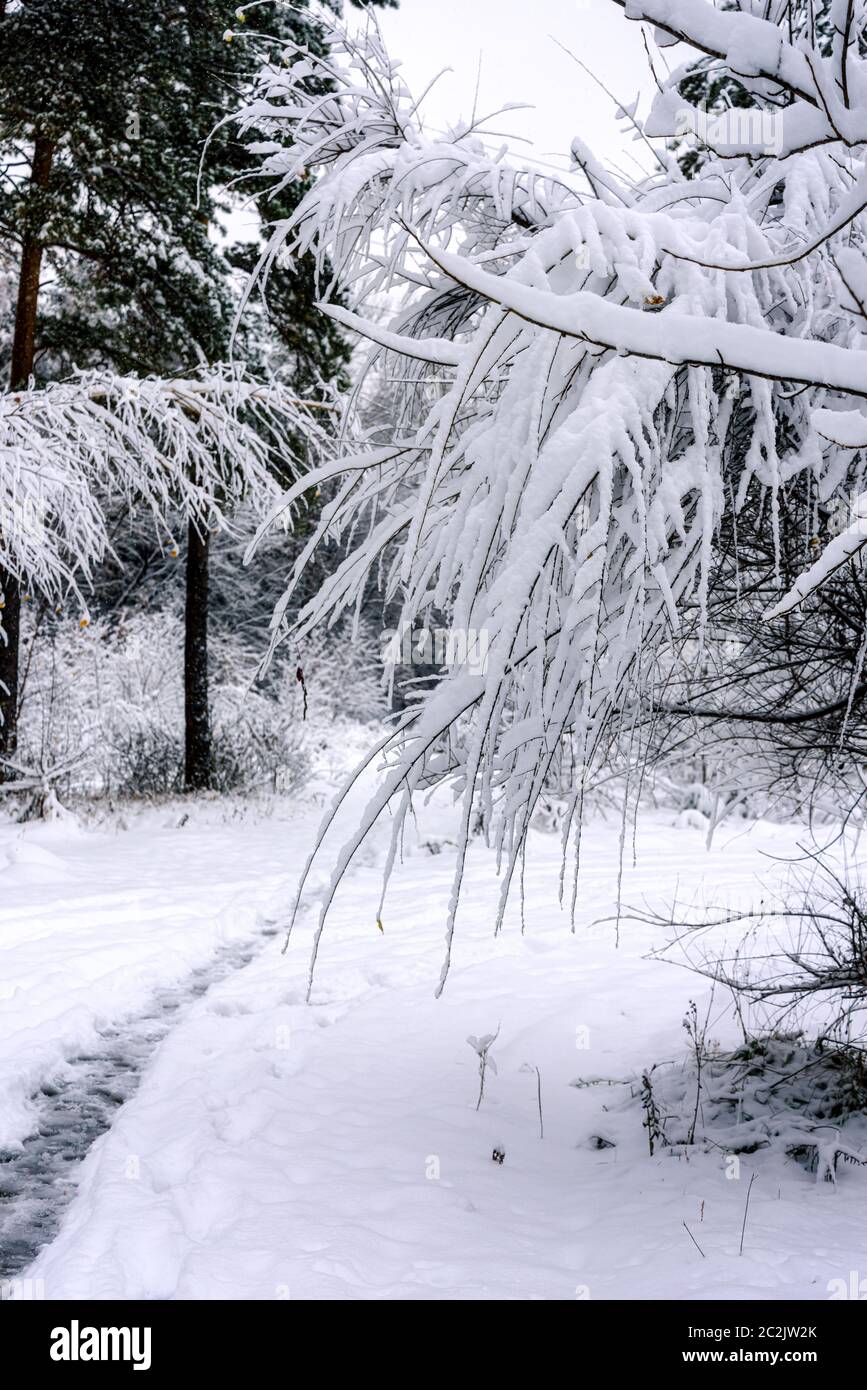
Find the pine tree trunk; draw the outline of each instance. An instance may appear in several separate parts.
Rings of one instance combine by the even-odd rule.
[[[188,791],[205,789],[211,786],[211,738],[208,693],[208,659],[207,640],[208,618],[208,577],[209,533],[203,527],[201,535],[192,518],[188,524],[186,587],[184,684],[185,688],[185,787]]]
[[[21,599],[19,581],[0,564],[0,588],[4,605],[0,612],[4,640],[0,644],[0,759],[13,757],[17,743],[19,654]],[[26,388],[33,369],[39,287],[43,246],[36,231],[28,229],[22,243],[17,301],[11,357],[10,390]],[[32,188],[42,190],[48,187],[55,144],[44,135],[36,134],[30,183]],[[7,777],[9,771],[0,761],[0,782]]]
[[[16,577],[0,566],[0,588],[3,605],[0,615],[3,631],[3,639],[0,643],[0,721],[0,759],[14,758],[17,740],[19,669],[20,621],[21,600],[19,584]],[[14,777],[13,771],[0,761],[0,782]]]

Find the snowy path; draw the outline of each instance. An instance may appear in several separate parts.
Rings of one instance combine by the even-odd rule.
[[[134,1091],[150,1055],[191,1004],[216,981],[244,966],[278,929],[266,916],[273,901],[281,911],[320,814],[323,787],[300,807],[280,802],[268,823],[241,810],[236,819],[216,802],[141,810],[129,831],[122,828],[85,832],[73,822],[0,825],[0,861],[4,890],[0,919],[0,1280],[18,1274],[53,1234],[74,1191],[77,1165]]]
[[[111,1126],[116,1110],[133,1096],[149,1057],[192,1002],[221,979],[250,962],[264,940],[277,934],[277,926],[262,927],[254,940],[222,946],[210,962],[193,970],[184,981],[159,989],[144,1012],[115,1024],[98,1027],[98,1046],[91,1052],[72,1058],[56,1082],[46,1081],[31,1102],[36,1107],[36,1126],[19,1146],[0,1151],[0,1280],[12,1281],[56,1232],[65,1207],[75,1193],[75,1172],[95,1140]]]
[[[499,939],[489,933],[495,880],[491,855],[473,848],[452,976],[441,1001],[434,999],[451,865],[451,848],[434,855],[419,842],[396,874],[380,934],[373,923],[380,882],[376,865],[361,866],[340,892],[325,938],[311,1006],[303,1001],[312,921],[305,917],[286,957],[275,942],[200,999],[158,1047],[139,1089],[91,1151],[59,1236],[28,1270],[51,1298],[374,1298],[827,1297],[827,1282],[865,1264],[861,1214],[867,1183],[863,1170],[848,1170],[836,1191],[819,1186],[798,1166],[757,1159],[748,1238],[738,1257],[746,1181],[727,1181],[722,1156],[648,1157],[640,1110],[624,1086],[575,1087],[577,1079],[637,1077],[645,1066],[684,1054],[683,1015],[689,998],[708,999],[702,980],[645,957],[654,942],[650,930],[625,923],[617,949],[611,925],[591,925],[611,911],[617,880],[617,828],[599,823],[587,828],[585,873],[576,935],[556,906],[556,843],[536,835],[527,876],[527,932],[522,938],[516,908]],[[755,894],[779,869],[765,856],[792,854],[799,831],[771,826],[720,832],[709,855],[698,830],[672,828],[658,818],[642,827],[637,868],[625,870],[624,898],[670,900],[676,884],[718,900]],[[494,1075],[478,1114],[476,1060],[465,1038],[500,1027]],[[539,1139],[535,1084],[523,1063],[541,1067],[545,1137]],[[728,1043],[735,1032],[722,1007],[713,1014],[715,1034]],[[698,1234],[704,1257],[691,1244],[682,1222]],[[490,1161],[495,1144],[507,1152],[503,1166]]]
[[[4,890],[0,918],[0,1149],[20,1143],[34,1125],[36,1110],[31,1100],[46,1080],[61,1079],[67,1059],[98,1047],[101,1027],[139,1012],[157,989],[177,983],[229,944],[251,938],[259,912],[287,888],[311,833],[302,818],[277,825],[270,836],[257,824],[188,824],[177,810],[155,813],[131,831],[86,833],[62,823],[0,826],[0,866]]]

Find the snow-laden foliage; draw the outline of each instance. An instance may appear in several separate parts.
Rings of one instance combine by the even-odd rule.
[[[339,457],[304,479],[283,500],[290,508],[306,486],[339,483],[292,581],[318,543],[342,541],[347,554],[296,623],[301,633],[361,602],[367,583],[378,580],[413,628],[447,624],[454,634],[486,634],[487,667],[457,662],[373,751],[389,764],[356,836],[338,863],[335,882],[385,806],[394,802],[394,859],[413,792],[449,776],[463,797],[463,830],[447,929],[447,973],[467,841],[476,815],[493,831],[504,868],[499,922],[536,805],[566,740],[578,766],[594,764],[613,725],[638,746],[651,692],[662,679],[656,653],[697,607],[702,641],[717,530],[725,508],[737,512],[751,487],[767,491],[767,522],[776,540],[783,490],[793,476],[808,477],[817,506],[848,481],[865,431],[867,269],[862,252],[867,184],[867,71],[857,48],[865,11],[861,0],[834,0],[835,39],[823,49],[806,14],[745,1],[722,12],[703,0],[626,0],[626,17],[653,23],[659,48],[681,40],[738,78],[759,120],[703,122],[677,90],[691,64],[662,77],[646,129],[627,111],[654,169],[632,183],[605,170],[579,138],[572,141],[573,172],[560,178],[522,167],[469,126],[431,133],[373,25],[359,38],[337,28],[325,56],[299,49],[269,55],[240,119],[275,194],[306,173],[318,178],[291,218],[277,221],[260,274],[277,258],[311,252],[351,296],[353,311],[332,305],[333,317],[362,334],[404,388],[391,442],[371,448],[348,415]],[[687,180],[673,155],[647,138],[682,135],[699,128],[708,146],[698,179]],[[563,824],[564,866],[572,836],[576,879],[583,780],[578,777]]]
[[[320,434],[304,402],[294,400],[283,386],[249,380],[240,369],[216,367],[187,379],[134,378],[96,372],[0,396],[0,565],[49,596],[60,595],[69,584],[77,589],[108,548],[106,505],[121,495],[128,504],[149,507],[162,534],[169,538],[178,513],[209,529],[220,525],[231,506],[252,493],[265,508],[276,490],[270,454],[279,437],[283,466],[293,466],[288,450],[293,431],[303,430],[307,437]]]
[[[644,1074],[642,1088],[633,1082],[622,1108],[634,1112],[639,1094],[645,1111],[644,1128],[654,1125],[651,1106],[660,1126],[653,1135],[654,1145],[663,1144],[673,1155],[690,1156],[699,1153],[726,1154],[730,1175],[739,1175],[738,1156],[766,1149],[798,1163],[816,1176],[816,1182],[837,1183],[851,1165],[867,1164],[864,1113],[864,1065],[860,1050],[807,1041],[801,1034],[775,1032],[749,1039],[729,1053],[702,1035],[693,1046],[688,1061],[657,1066]]]

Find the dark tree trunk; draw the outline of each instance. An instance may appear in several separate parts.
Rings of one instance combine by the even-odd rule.
[[[3,639],[0,645],[0,710],[0,759],[14,758],[17,740],[19,668],[20,621],[21,599],[19,583],[16,577],[0,566],[0,588],[3,606],[0,614],[3,630]],[[0,762],[0,782],[13,775],[10,769]]]
[[[208,574],[209,534],[202,523],[201,534],[192,518],[188,524],[186,587],[184,684],[185,688],[185,789],[190,790],[207,789],[211,784],[211,738],[208,693],[208,658],[207,641],[208,619]]]
[[[18,580],[0,564],[0,585],[4,606],[0,612],[4,640],[0,644],[0,759],[14,756],[17,741],[19,656],[21,597]],[[10,390],[26,388],[33,369],[39,288],[43,247],[37,230],[31,228],[26,231],[22,243],[18,290],[11,357]],[[30,183],[32,188],[44,190],[48,188],[55,144],[44,135],[36,134]],[[0,781],[9,773],[0,761]]]
[[[40,236],[40,228],[31,226],[26,230],[22,243],[17,301],[11,357],[10,387],[13,391],[26,387],[33,368],[38,300],[43,246]],[[30,183],[32,190],[44,191],[48,188],[54,152],[54,142],[44,135],[38,133],[35,137]],[[41,221],[43,215],[39,208],[34,208],[34,221]]]

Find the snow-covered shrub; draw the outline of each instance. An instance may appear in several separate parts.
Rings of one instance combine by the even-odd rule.
[[[773,1033],[749,1040],[729,1052],[706,1047],[697,1061],[694,1049],[687,1060],[653,1068],[652,1095],[656,1128],[651,1142],[681,1153],[697,1151],[734,1157],[766,1149],[801,1163],[821,1181],[835,1182],[841,1164],[867,1164],[867,1071],[861,1049],[831,1047],[822,1041],[810,1042],[798,1034]],[[639,1087],[632,1085],[629,1107],[640,1101],[648,1125],[648,1073]]]
[[[81,790],[115,792],[120,795],[134,795],[146,798],[181,791],[183,786],[183,766],[184,748],[182,735],[170,728],[159,724],[145,724],[137,720],[135,725],[121,724],[109,733],[108,757],[104,760],[102,781]],[[74,784],[70,778],[70,790],[80,790]]]
[[[113,625],[100,619],[92,622],[60,614],[49,617],[44,607],[27,622],[22,673],[22,700],[16,765],[22,778],[32,774],[66,794],[107,794],[140,788],[144,795],[176,786],[176,763],[183,712],[177,648],[181,630],[174,620],[156,615]]]
[[[135,612],[114,622],[99,617],[83,627],[78,618],[31,618],[23,666],[23,701],[16,762],[19,778],[55,787],[61,795],[149,796],[180,790],[183,784],[183,624],[176,612]],[[360,721],[376,707],[377,681],[368,646],[360,649],[319,635],[294,653],[287,652],[270,674],[267,690],[253,685],[259,652],[225,631],[211,640],[214,783],[216,790],[252,790],[262,786],[288,792],[303,782],[311,767],[311,738],[340,727],[340,721]],[[297,678],[302,655],[303,683]]]
[[[743,1153],[767,1146],[781,1148],[830,1180],[839,1157],[867,1163],[867,890],[854,873],[834,862],[828,853],[815,853],[794,869],[786,885],[754,908],[699,912],[676,903],[669,915],[644,909],[630,915],[668,931],[674,943],[657,954],[694,970],[731,995],[744,1038],[742,1047],[728,1053],[707,1039],[707,1022],[700,1024],[694,1003],[684,1019],[691,1051],[686,1065],[657,1067],[653,1083],[654,1103],[665,1116],[664,1141],[674,1145],[701,1143]],[[727,944],[722,950],[705,940],[709,931],[726,930]],[[843,1123],[849,1126],[846,1139],[839,1132]]]

